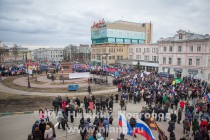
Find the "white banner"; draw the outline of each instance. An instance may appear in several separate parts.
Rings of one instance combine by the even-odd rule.
[[[81,73],[70,73],[69,75],[69,79],[83,78],[90,78],[90,73],[88,72],[85,72]]]
[[[147,71],[143,72],[147,75],[151,74],[149,73],[151,72],[145,72]]]

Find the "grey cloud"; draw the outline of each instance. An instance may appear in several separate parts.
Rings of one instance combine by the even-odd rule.
[[[209,33],[210,23],[210,18],[208,14],[210,9],[210,3],[206,0],[199,1],[197,0],[169,0],[165,1],[161,0],[98,0],[70,0],[66,1],[54,0],[34,1],[36,0],[0,0],[0,40],[8,42],[36,45],[49,44],[54,44],[79,43],[90,43],[90,27],[94,21],[98,21],[100,19],[105,18],[105,21],[113,21],[122,19],[134,22],[147,22],[152,21],[153,24],[154,42],[161,37],[173,36],[178,29],[190,30],[204,34]]]

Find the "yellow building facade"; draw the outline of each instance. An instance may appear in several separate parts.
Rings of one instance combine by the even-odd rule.
[[[106,64],[111,65],[116,63],[114,62],[118,59],[127,59],[128,57],[128,44],[117,44],[106,43],[102,44],[95,44],[91,46],[92,50],[91,55],[91,59],[100,64]],[[107,59],[106,57],[107,55]]]

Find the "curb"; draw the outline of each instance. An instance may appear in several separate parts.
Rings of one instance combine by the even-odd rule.
[[[24,112],[10,112],[0,113],[0,118],[2,116],[15,115],[28,114],[33,114],[35,112],[33,111],[28,111]]]

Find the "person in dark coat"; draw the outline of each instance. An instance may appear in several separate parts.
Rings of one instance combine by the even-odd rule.
[[[88,106],[89,106],[89,102],[87,98],[86,99],[86,95],[84,98],[84,102],[86,113],[90,112],[89,111]]]
[[[196,130],[194,136],[194,140],[201,140],[202,136],[200,131],[198,130]]]
[[[177,116],[174,112],[174,110],[170,116],[172,121],[176,122]]]
[[[38,127],[39,127],[39,121],[36,121],[32,127],[32,133],[31,133],[32,135],[35,131],[35,128]]]
[[[172,130],[172,132],[170,132],[170,140],[176,140],[175,134]]]
[[[182,118],[182,108],[180,107],[178,111],[178,120],[177,122],[179,125]]]
[[[98,129],[100,121],[98,117],[96,116],[93,123],[95,125],[96,131]]]
[[[57,98],[55,98],[52,103],[53,107],[54,107],[54,111],[58,112],[59,108],[59,104]]]
[[[167,130],[167,131],[171,133],[171,131],[172,133],[175,128],[175,122],[171,120],[170,120],[168,124],[169,124],[169,126]]]
[[[115,95],[115,98],[117,104],[118,102],[118,96],[119,96],[117,92]]]
[[[187,133],[185,132],[188,131],[189,133],[190,129],[190,122],[188,118],[186,117],[183,121],[183,134]]]
[[[120,140],[125,140],[125,136],[122,132],[120,135]]]
[[[42,135],[42,140],[44,140],[44,133],[46,128],[46,124],[42,118],[40,125],[39,123],[39,130],[41,131]]]
[[[192,126],[193,134],[195,134],[195,131],[199,130],[200,126],[199,127],[199,123],[197,119],[194,119],[192,123]]]
[[[179,100],[180,100],[178,95],[176,93],[174,97],[174,103],[177,110]]]
[[[89,95],[91,95],[92,94],[91,89],[91,87],[89,83],[88,90]]]
[[[80,121],[79,127],[78,127],[80,130],[81,139],[84,140],[85,140],[85,138],[87,134],[87,129],[83,129],[85,128],[85,122],[83,117]]]
[[[78,96],[75,101],[78,106],[79,108],[81,103],[80,100],[78,98]]]
[[[136,126],[136,119],[133,117],[131,117],[130,122],[129,122],[132,129],[133,130]],[[134,136],[135,137],[136,137],[135,133]]]
[[[42,140],[43,138],[41,137],[43,137],[42,133],[39,129],[39,127],[36,127],[33,134],[33,140]]]
[[[69,108],[70,114],[70,118],[72,124],[74,121],[74,112],[75,114],[74,106],[70,106],[70,110]]]

